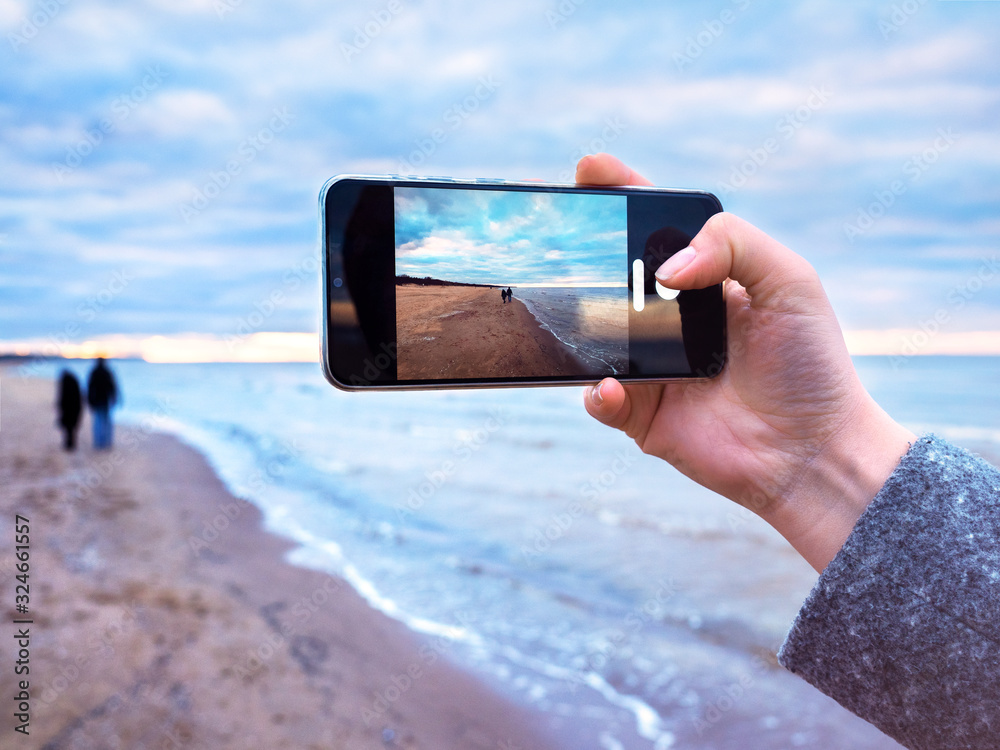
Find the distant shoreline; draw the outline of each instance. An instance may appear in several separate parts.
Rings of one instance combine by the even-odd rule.
[[[434,278],[427,276],[418,278],[409,276],[404,274],[395,276],[397,286],[407,285],[428,286],[455,286],[497,289],[513,287],[511,285],[485,284],[466,282],[461,282]]]

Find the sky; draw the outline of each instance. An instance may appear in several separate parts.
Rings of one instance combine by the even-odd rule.
[[[569,181],[577,158],[594,150],[615,153],[660,186],[711,190],[732,210],[806,257],[818,270],[853,349],[935,351],[1000,345],[1000,2],[955,0],[765,3],[760,0],[613,3],[594,0],[507,0],[502,3],[396,0],[337,2],[238,0],[0,0],[0,342],[42,342],[62,352],[94,340],[241,342],[275,332],[314,334],[319,327],[318,192],[335,173],[388,173]]]
[[[523,286],[624,286],[628,263],[626,198],[621,196],[581,195],[558,193],[506,192],[486,190],[467,191],[399,188],[395,192],[396,273],[458,282]]]

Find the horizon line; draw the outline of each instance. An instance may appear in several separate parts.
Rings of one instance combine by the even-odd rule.
[[[289,362],[320,362],[320,334],[313,332],[258,331],[241,336],[198,333],[194,332],[171,334],[109,334],[75,342],[58,341],[55,337],[0,340],[0,357],[11,357],[90,360],[102,356],[109,359],[139,359],[153,363],[241,362],[246,363]],[[1000,331],[927,332],[921,329],[898,329],[868,329],[844,331],[844,339],[851,356],[887,356],[907,359],[917,356],[1000,356]]]

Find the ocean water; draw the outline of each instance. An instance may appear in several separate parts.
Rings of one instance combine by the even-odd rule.
[[[629,439],[592,421],[583,410],[579,388],[344,394],[325,384],[315,365],[160,365],[114,362],[126,398],[122,418],[171,431],[203,452],[232,490],[262,507],[268,527],[299,542],[292,561],[342,574],[377,608],[408,624],[427,645],[481,676],[514,699],[545,711],[570,748],[754,747],[895,748],[895,744],[776,665],[772,658],[816,575],[769,526],[686,479],[660,460],[642,455]],[[1000,358],[914,358],[895,368],[888,358],[859,358],[856,363],[867,387],[892,415],[918,432],[931,431],[978,450],[1000,456]]]
[[[628,371],[628,288],[574,287],[519,287],[514,292],[515,298],[522,300],[541,325],[574,351],[584,361],[607,372],[618,374]]]

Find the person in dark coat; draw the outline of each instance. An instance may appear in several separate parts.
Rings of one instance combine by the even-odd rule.
[[[103,358],[98,358],[96,363],[89,376],[87,396],[93,419],[93,441],[95,449],[111,449],[113,436],[110,410],[119,402],[119,393],[114,377]]]
[[[75,451],[76,434],[82,411],[82,398],[79,382],[73,373],[64,369],[61,374],[58,384],[57,398],[58,422],[64,433],[64,449],[68,451]]]
[[[502,289],[501,292],[502,302],[505,303],[507,302],[507,294],[506,290]]]
[[[512,301],[513,294],[511,289],[509,286],[506,291],[507,299],[508,302]]]

